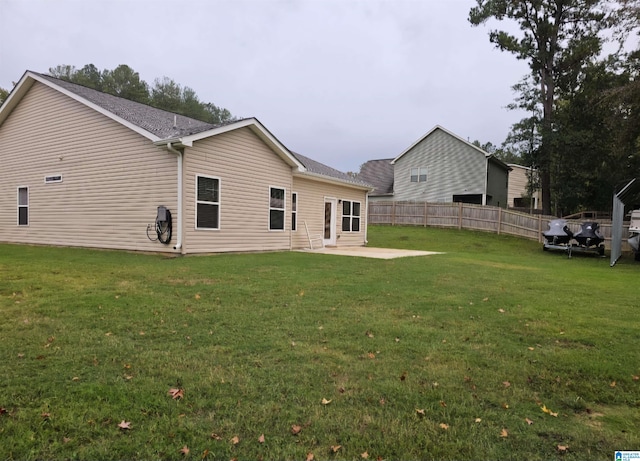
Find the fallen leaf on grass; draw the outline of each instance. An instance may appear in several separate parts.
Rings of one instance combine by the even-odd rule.
[[[416,411],[417,415],[421,416],[425,416],[425,414],[426,414],[424,409],[416,409]]]
[[[233,445],[237,445],[240,441],[239,437],[238,436],[234,436],[231,440],[231,442]]]
[[[118,425],[118,427],[122,430],[130,430],[131,428],[131,422],[127,422],[124,420],[122,420]]]
[[[324,405],[327,405],[331,403],[332,401],[333,400],[328,400],[325,398],[323,398],[321,402],[323,406]]]
[[[365,334],[365,335],[370,338],[374,338],[374,334],[370,331],[366,331]]]
[[[484,299],[481,301],[486,302],[490,299],[488,297],[484,297],[486,298],[482,298]]]
[[[475,421],[475,423],[479,423],[482,422],[482,419],[480,418],[476,418]]]
[[[640,380],[640,376],[636,375],[635,375],[632,377],[633,381],[638,381]]]
[[[507,388],[511,386],[510,382],[509,381],[505,381],[502,383],[505,388]]]
[[[615,388],[616,386],[616,381],[612,381],[609,385],[611,388]]]
[[[440,401],[439,403],[441,407],[447,407],[447,405],[444,401]]]
[[[503,309],[498,309],[498,312],[500,313],[504,313],[507,312]]]
[[[185,445],[180,449],[180,453],[181,453],[186,456],[187,455],[188,455],[190,451],[188,447]]]
[[[502,406],[503,409],[509,409],[509,405],[507,403],[503,403]]]
[[[558,413],[557,412],[553,412],[544,405],[541,408],[541,409],[543,412],[548,414],[554,417],[557,417],[558,415]]]
[[[331,451],[334,453],[336,453],[342,448],[341,445],[332,445],[331,447]]]
[[[264,434],[260,434],[262,435],[258,438],[258,442],[262,444],[263,443],[265,442],[265,438]]]
[[[180,399],[184,397],[184,389],[172,388],[170,390],[169,388],[168,395],[170,395],[174,400],[176,399]]]
[[[218,441],[222,440],[222,437],[220,436],[216,433],[212,433],[211,436],[211,438]]]
[[[366,459],[370,458],[369,457],[369,455],[367,451],[366,451],[362,453],[361,454],[361,458]]]
[[[525,420],[528,425],[532,425],[534,422],[534,421],[528,418],[525,418]]]
[[[6,414],[7,412],[7,411],[4,407],[0,407],[0,415]]]
[[[308,452],[306,457],[306,461],[313,461],[315,458],[312,452]]]
[[[375,357],[376,357],[374,353],[370,352],[369,354],[368,352],[368,358],[371,359],[375,359]]]
[[[528,347],[528,350],[533,351],[536,349],[533,347]]]
[[[201,298],[200,294],[195,294],[194,298],[197,300],[201,299]]]
[[[557,445],[557,448],[559,452],[563,453],[567,451],[569,447],[566,445]]]
[[[449,425],[445,423],[440,423],[439,426],[441,428],[444,430],[448,430],[449,429]]]
[[[72,439],[67,437],[63,437],[63,443],[66,444],[70,442],[71,442]]]
[[[208,455],[209,454],[209,450],[207,449],[205,449],[202,455],[201,459],[203,459],[204,460]]]
[[[504,428],[503,428],[500,433],[500,437],[506,438],[507,436],[508,438],[508,431]]]
[[[295,435],[299,434],[302,429],[302,427],[298,425],[292,425],[291,431],[293,435]]]

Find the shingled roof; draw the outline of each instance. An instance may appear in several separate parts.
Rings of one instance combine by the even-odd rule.
[[[390,161],[394,160],[390,158],[388,159],[380,159],[368,161],[362,165],[357,179],[373,186],[374,188],[370,195],[393,195],[394,177],[394,168]]]
[[[274,137],[254,118],[237,119],[226,123],[216,125],[109,94],[47,75],[31,71],[27,71],[10,95],[0,112],[0,124],[17,102],[9,99],[19,100],[34,80],[47,84],[75,99],[117,119],[156,143],[168,142],[180,138],[190,137],[194,139],[207,136],[207,131],[218,132],[225,127],[233,129],[232,125],[244,126],[249,125],[260,125],[259,131],[266,132],[265,137],[273,140],[287,156],[293,157],[307,169],[300,174],[319,176],[360,187],[370,188],[369,184],[321,163],[299,154],[291,152]],[[22,88],[24,82],[29,83]]]
[[[147,105],[119,97],[90,88],[46,75],[33,72],[35,74],[65,89],[115,115],[153,134],[161,139],[166,139],[189,135],[213,129],[220,126],[170,112]]]
[[[305,167],[309,173],[330,177],[361,186],[372,187],[372,185],[367,182],[362,181],[360,178],[352,176],[330,167],[307,157],[295,152],[291,152]]]

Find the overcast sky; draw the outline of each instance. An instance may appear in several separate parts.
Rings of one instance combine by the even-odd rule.
[[[512,124],[524,116],[504,107],[515,99],[511,88],[528,70],[526,64],[494,48],[488,39],[489,26],[471,27],[467,19],[475,0],[61,0],[0,0],[0,87],[10,89],[26,70],[46,73],[50,67],[68,63],[79,68],[91,63],[100,69],[113,69],[122,63],[131,66],[150,85],[163,75],[195,90],[200,99],[228,109],[237,117],[257,117],[287,148],[344,171],[357,171],[366,160],[395,157],[437,124],[466,139],[501,145]]]

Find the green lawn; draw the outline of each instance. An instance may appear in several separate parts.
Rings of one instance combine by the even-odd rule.
[[[612,269],[607,258],[546,252],[535,242],[491,234],[439,229],[371,226],[368,245],[447,252],[441,255],[383,260],[291,252],[170,258],[164,256],[78,249],[0,245],[0,375],[0,459],[190,459],[194,460],[347,459],[612,459],[615,450],[640,450],[640,318],[637,286],[640,264],[627,257]],[[169,389],[180,389],[184,397],[173,399]]]

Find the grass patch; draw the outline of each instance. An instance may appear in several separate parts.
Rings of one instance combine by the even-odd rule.
[[[369,231],[370,245],[447,252],[443,255],[383,260],[300,253],[247,254],[168,258],[162,256],[79,249],[0,245],[1,370],[4,391],[0,397],[0,459],[305,459],[310,452],[318,459],[399,459],[607,459],[616,451],[640,447],[638,321],[636,279],[639,267],[626,257],[613,270],[605,258],[544,252],[539,244],[506,236],[442,229],[372,226]],[[184,389],[184,399],[171,399],[168,389]],[[124,419],[132,429],[117,427]]]

